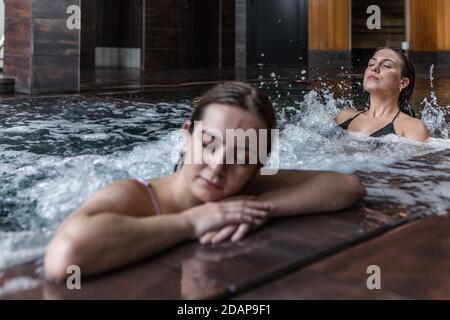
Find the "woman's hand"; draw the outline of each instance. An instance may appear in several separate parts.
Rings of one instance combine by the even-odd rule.
[[[192,237],[198,238],[203,236],[208,232],[221,229],[228,226],[245,224],[250,226],[260,224],[262,220],[266,219],[270,209],[270,206],[266,203],[250,199],[237,199],[218,202],[209,202],[192,208],[183,212],[181,215],[186,219],[192,230]],[[247,227],[241,227],[240,232],[245,234]]]
[[[201,244],[217,244],[222,242],[228,239],[233,242],[239,241],[251,231],[257,228],[263,224],[269,219],[266,218],[264,219],[255,220],[253,224],[243,223],[237,225],[233,225],[227,226],[217,231],[212,231],[208,232],[202,236],[199,240]]]
[[[244,223],[228,225],[218,230],[210,231],[201,236],[199,240],[201,244],[216,244],[224,241],[229,239],[233,242],[240,241],[248,232],[257,228],[268,220],[268,215],[264,218],[260,219],[255,219],[252,224]],[[254,196],[239,196],[230,198],[223,201],[246,200],[253,200],[257,198]],[[270,205],[269,210],[270,212]]]

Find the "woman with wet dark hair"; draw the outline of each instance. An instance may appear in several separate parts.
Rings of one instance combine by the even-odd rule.
[[[415,81],[415,70],[414,66],[407,56],[399,49],[385,48],[378,48],[370,60],[364,74],[364,90],[370,93],[369,109],[365,111],[361,112],[350,109],[344,109],[337,115],[336,120],[340,127],[349,131],[365,133],[372,137],[381,137],[390,134],[395,134],[413,140],[421,142],[425,142],[429,139],[429,134],[427,129],[423,122],[415,118],[413,110],[411,108],[411,104]]]

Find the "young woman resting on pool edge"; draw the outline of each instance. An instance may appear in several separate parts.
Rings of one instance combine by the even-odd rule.
[[[225,135],[225,129],[276,129],[276,115],[268,97],[248,84],[237,82],[227,82],[210,89],[200,100],[189,121],[185,121],[184,162],[173,174],[146,181],[134,179],[115,181],[96,192],[60,226],[50,243],[45,254],[44,265],[47,276],[51,279],[62,280],[67,277],[66,269],[70,265],[80,266],[83,276],[95,274],[131,263],[144,258],[187,240],[198,239],[203,243],[217,243],[225,240],[238,241],[252,229],[260,225],[269,218],[325,212],[338,211],[349,207],[365,195],[365,190],[356,177],[333,172],[292,170],[280,170],[274,175],[262,175],[260,171],[262,163],[250,164],[222,164],[215,159],[226,159],[227,147],[217,149],[214,157],[205,155],[201,163],[194,164],[186,159],[193,159],[194,145],[199,143],[204,148],[212,143],[211,131],[217,130]],[[247,158],[252,150],[235,150],[236,157]],[[271,148],[271,135],[267,134],[267,153]],[[201,128],[193,125],[197,120],[202,120]],[[222,146],[224,142],[218,141],[218,145]]]
[[[370,93],[370,105],[367,111],[361,112],[350,109],[344,109],[337,116],[335,120],[342,128],[354,132],[360,132],[365,133],[373,137],[380,137],[392,133],[413,140],[421,142],[426,142],[429,137],[428,130],[422,121],[413,117],[414,114],[410,107],[415,83],[415,70],[414,66],[407,56],[399,49],[384,48],[380,48],[375,51],[373,56],[369,61],[368,65],[365,71],[363,84],[364,90]]]

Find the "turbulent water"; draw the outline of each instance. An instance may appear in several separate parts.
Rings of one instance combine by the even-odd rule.
[[[172,159],[177,154],[181,135],[177,130],[192,111],[191,102],[151,104],[120,100],[73,96],[55,98],[14,100],[0,104],[0,269],[42,257],[44,249],[55,229],[71,211],[75,209],[96,190],[116,179],[138,176],[144,178],[155,177],[170,173],[173,167]],[[389,136],[382,139],[368,138],[362,135],[348,133],[337,127],[333,120],[340,107],[353,105],[351,100],[335,100],[331,93],[312,90],[299,101],[277,107],[280,128],[279,159],[282,168],[329,169],[349,173],[356,170],[389,172],[387,164],[432,152],[450,148],[448,137],[448,125],[445,121],[445,108],[438,107],[436,99],[424,102],[422,117],[434,136],[428,144],[415,143],[396,136]],[[398,202],[410,205],[419,200],[446,206],[448,185],[432,189],[429,185],[417,183],[417,196],[398,190],[395,195]],[[369,189],[369,197],[379,196],[387,186],[380,183],[379,187],[375,186]],[[418,176],[425,173],[420,171],[409,171],[407,175]],[[436,172],[447,172],[450,176],[450,168],[436,168]],[[421,190],[427,193],[420,199]]]

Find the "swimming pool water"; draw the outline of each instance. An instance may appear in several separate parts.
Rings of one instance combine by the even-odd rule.
[[[139,176],[145,179],[171,173],[174,163],[170,160],[178,153],[181,134],[178,130],[193,110],[193,95],[190,99],[151,103],[121,98],[73,96],[16,99],[0,102],[0,270],[27,261],[42,257],[45,247],[58,225],[76,208],[96,190],[116,179]],[[292,95],[286,96],[287,88],[284,92],[285,99],[275,97],[280,129],[279,161],[282,168],[333,170],[349,173],[356,170],[384,172],[388,173],[397,170],[386,167],[396,161],[450,148],[450,143],[444,109],[439,107],[436,102],[425,104],[422,117],[435,136],[428,144],[417,143],[395,136],[389,136],[382,139],[367,138],[358,134],[350,134],[337,127],[333,120],[340,107],[355,105],[354,101],[347,98],[335,99],[331,91],[313,90],[299,97]],[[376,198],[390,191],[398,202],[413,205],[420,201],[426,201],[433,207],[443,208],[450,203],[450,185],[429,185],[414,181],[414,188],[407,190],[393,189],[382,179],[369,189],[369,198]],[[411,170],[402,173],[412,176],[439,174],[450,175],[450,164],[425,171]],[[272,96],[278,90],[271,90]]]

